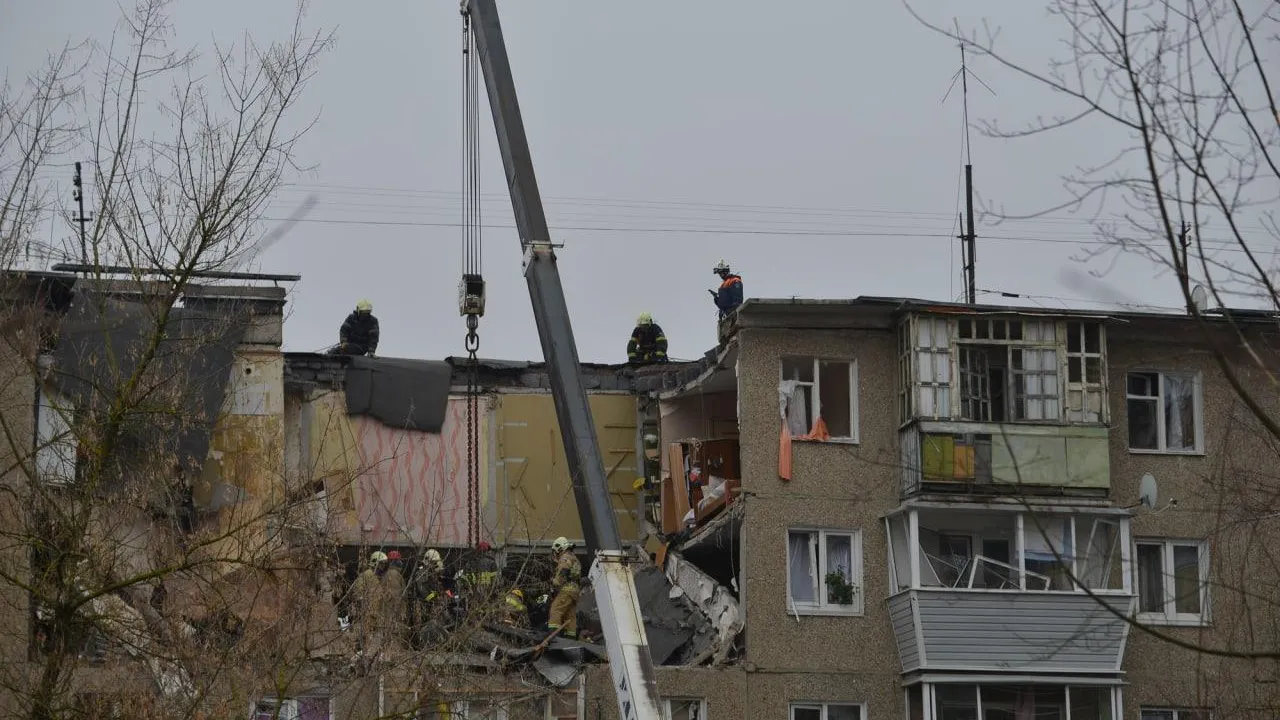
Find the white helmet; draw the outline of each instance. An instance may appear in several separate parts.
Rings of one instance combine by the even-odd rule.
[[[558,553],[568,550],[571,546],[570,540],[562,536],[556,538],[551,545],[553,552]]]
[[[722,272],[730,272],[730,267],[722,258],[716,265],[713,269],[713,274],[718,274]]]
[[[370,563],[375,564],[387,561],[388,557],[386,553],[381,551],[374,551],[370,556]]]
[[[373,307],[371,302],[367,299],[362,299],[357,303],[356,308],[357,312],[372,312]]]
[[[636,323],[637,325],[644,326],[650,325],[654,322],[651,314],[647,312],[642,312],[638,317]]]
[[[440,553],[434,549],[429,549],[424,554],[423,564],[436,571],[440,570],[444,567]]]

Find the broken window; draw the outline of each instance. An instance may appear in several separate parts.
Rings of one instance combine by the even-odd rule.
[[[706,720],[705,700],[698,698],[663,698],[662,703],[662,720]]]
[[[1060,418],[1057,325],[1051,321],[966,318],[959,321],[958,368],[960,379],[960,418],[979,422],[1036,421],[1056,421]]]
[[[1073,590],[1072,582],[1074,547],[1073,534],[1074,524],[1071,517],[1026,515],[1024,521],[1024,564],[1026,571],[1049,578],[1049,590]]]
[[[1140,618],[1146,622],[1165,624],[1201,624],[1207,619],[1209,562],[1206,542],[1196,541],[1150,540],[1137,542],[1137,582]]]
[[[1200,380],[1198,375],[1191,373],[1131,372],[1127,374],[1127,410],[1130,449],[1162,452],[1199,452],[1202,448],[1202,418]]]
[[[826,360],[809,357],[790,357],[782,359],[782,374],[780,390],[786,405],[784,412],[792,437],[824,437],[856,441],[858,436],[856,362],[848,360]]]
[[[1104,345],[1103,328],[1100,323],[1068,322],[1065,326],[1066,335],[1067,381],[1066,418],[1072,422],[1105,422],[1105,373],[1102,349]]]
[[[933,684],[935,706],[933,717],[943,720],[1018,720],[1032,718],[1042,720],[1116,720],[1112,709],[1119,704],[1115,701],[1115,690],[1110,687],[1037,684],[1007,685]]]
[[[830,703],[792,703],[790,713],[790,720],[861,720],[864,716],[862,704]]]
[[[1076,577],[1081,584],[1092,590],[1123,590],[1122,568],[1120,554],[1120,522],[1113,520],[1084,516],[1075,517],[1076,552]]]
[[[795,614],[829,612],[857,614],[862,612],[862,554],[860,532],[849,532],[818,530],[791,530],[788,534],[788,590],[791,609]]]

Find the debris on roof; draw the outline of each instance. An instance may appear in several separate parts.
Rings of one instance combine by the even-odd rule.
[[[418,360],[351,356],[346,366],[345,389],[348,414],[370,416],[389,426],[437,434],[443,426],[452,380],[452,369],[448,363]]]

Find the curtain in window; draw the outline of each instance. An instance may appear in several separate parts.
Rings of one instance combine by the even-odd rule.
[[[806,603],[812,603],[816,601],[815,593],[816,579],[814,574],[815,560],[812,555],[810,541],[810,535],[806,533],[789,535],[788,550],[790,561],[789,575],[791,600],[795,602]]]
[[[1054,549],[1064,562],[1070,562],[1074,553],[1070,537],[1070,525],[1068,519],[1058,518],[1038,518],[1038,525],[1036,519],[1028,518],[1024,524],[1024,545],[1026,559],[1044,562],[1056,562]]]
[[[1175,376],[1165,375],[1163,379],[1165,424],[1166,432],[1166,447],[1170,449],[1193,449],[1195,445],[1194,428],[1194,412],[1193,379],[1185,376]]]
[[[804,436],[810,431],[806,409],[805,395],[808,386],[803,386],[797,381],[787,380],[779,383],[780,411],[782,419],[792,436]]]
[[[1164,601],[1164,579],[1162,555],[1162,545],[1137,545],[1137,552],[1139,595],[1140,611],[1161,613],[1165,612]]]
[[[826,572],[842,572],[847,582],[852,583],[853,578],[852,569],[852,538],[845,536],[828,536],[826,544]]]

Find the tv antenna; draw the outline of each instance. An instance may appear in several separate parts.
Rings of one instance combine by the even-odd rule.
[[[962,243],[962,264],[964,279],[966,303],[976,305],[976,234],[974,212],[973,178],[968,105],[968,80],[970,76],[995,97],[995,91],[967,67],[966,43],[962,41],[960,45],[961,61],[960,69],[952,76],[951,83],[942,101],[944,104],[959,79],[962,91],[963,137],[964,174],[966,198],[966,211],[963,218],[965,231],[962,235],[958,236]]]

